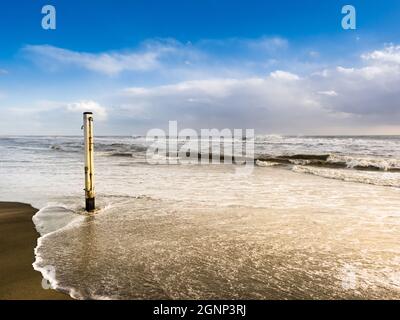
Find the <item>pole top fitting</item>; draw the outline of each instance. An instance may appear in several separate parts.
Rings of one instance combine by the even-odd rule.
[[[82,114],[93,114],[93,112],[85,112]]]

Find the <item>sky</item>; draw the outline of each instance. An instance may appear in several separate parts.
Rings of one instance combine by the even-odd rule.
[[[357,135],[382,134],[400,134],[400,0],[305,0],[301,1],[211,0],[97,0],[3,0],[0,5],[0,135],[81,135],[82,111],[94,111],[97,135],[129,135],[144,134],[152,128],[168,128],[168,121],[178,121],[178,129],[191,128],[197,130],[209,128],[255,129],[256,134]],[[349,4],[356,8],[356,30],[342,29],[342,7]],[[56,10],[56,30],[42,29],[43,5],[53,5]]]

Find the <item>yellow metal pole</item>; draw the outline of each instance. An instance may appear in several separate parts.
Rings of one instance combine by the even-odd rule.
[[[86,211],[95,211],[95,201],[94,178],[94,157],[93,152],[94,152],[93,129],[93,116],[92,112],[83,112],[84,143],[85,165],[85,189],[86,207]]]

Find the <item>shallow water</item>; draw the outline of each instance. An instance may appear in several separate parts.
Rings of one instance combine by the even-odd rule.
[[[270,167],[256,166],[250,176],[236,175],[233,165],[147,165],[139,158],[115,157],[100,155],[96,156],[97,199],[100,212],[89,217],[83,214],[83,174],[80,151],[63,151],[53,148],[42,148],[41,140],[36,147],[41,150],[15,149],[0,143],[1,179],[2,198],[29,202],[42,209],[35,217],[35,224],[42,234],[36,252],[35,268],[43,272],[59,290],[64,290],[76,298],[156,299],[163,298],[304,299],[369,298],[400,299],[400,188],[350,181],[293,171],[291,167]],[[343,174],[375,176],[382,180],[386,174],[395,179],[397,173],[360,171],[350,169]],[[337,169],[306,167],[316,170],[333,170],[337,174],[346,169]],[[388,146],[376,147],[380,151]],[[7,162],[11,157],[18,161]]]

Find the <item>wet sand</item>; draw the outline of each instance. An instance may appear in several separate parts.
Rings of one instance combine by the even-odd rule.
[[[18,300],[22,299],[31,300],[36,300],[40,299],[47,300],[58,300],[71,299],[66,295],[53,290],[44,290],[41,285],[42,278],[41,274],[33,269],[32,264],[34,260],[34,250],[38,236],[32,221],[32,216],[38,211],[29,205],[25,204],[9,202],[0,202],[0,300]]]

